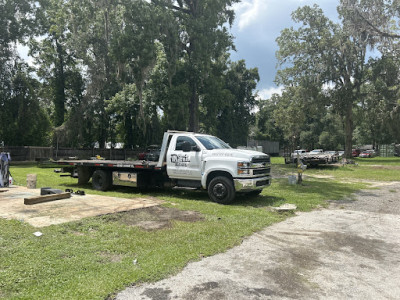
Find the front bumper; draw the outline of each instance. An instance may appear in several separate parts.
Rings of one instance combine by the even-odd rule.
[[[255,178],[247,179],[249,178],[243,179],[234,179],[234,183],[236,192],[246,192],[256,190],[261,190],[271,184],[271,177],[269,176],[265,176],[263,177]]]

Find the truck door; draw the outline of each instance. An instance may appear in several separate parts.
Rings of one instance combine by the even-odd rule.
[[[202,154],[200,150],[201,149],[191,137],[185,136],[177,136],[170,146],[167,156],[167,173],[170,178],[182,179],[195,180],[201,180],[201,158]],[[189,143],[191,147],[189,151],[184,151],[183,147],[182,147],[184,143]]]

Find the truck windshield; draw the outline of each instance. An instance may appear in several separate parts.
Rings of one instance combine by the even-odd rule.
[[[227,144],[218,138],[213,136],[196,136],[196,137],[203,145],[207,150],[220,149],[230,149],[231,147]]]

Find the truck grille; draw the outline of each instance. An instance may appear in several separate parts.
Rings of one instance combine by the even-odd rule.
[[[266,168],[268,169],[257,169],[253,170],[253,175],[260,175],[269,174],[270,172],[270,168]]]
[[[269,164],[270,162],[270,157],[268,156],[256,156],[258,157],[253,157],[252,162],[253,163],[262,163]]]

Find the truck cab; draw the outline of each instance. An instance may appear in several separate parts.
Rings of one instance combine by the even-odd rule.
[[[220,203],[230,203],[234,198],[236,192],[249,192],[255,194],[260,193],[264,187],[270,185],[270,157],[263,153],[255,151],[234,149],[217,137],[209,135],[185,132],[170,132],[165,132],[158,166],[166,165],[168,177],[178,186],[185,187],[202,188],[208,191],[209,197],[214,201]]]

